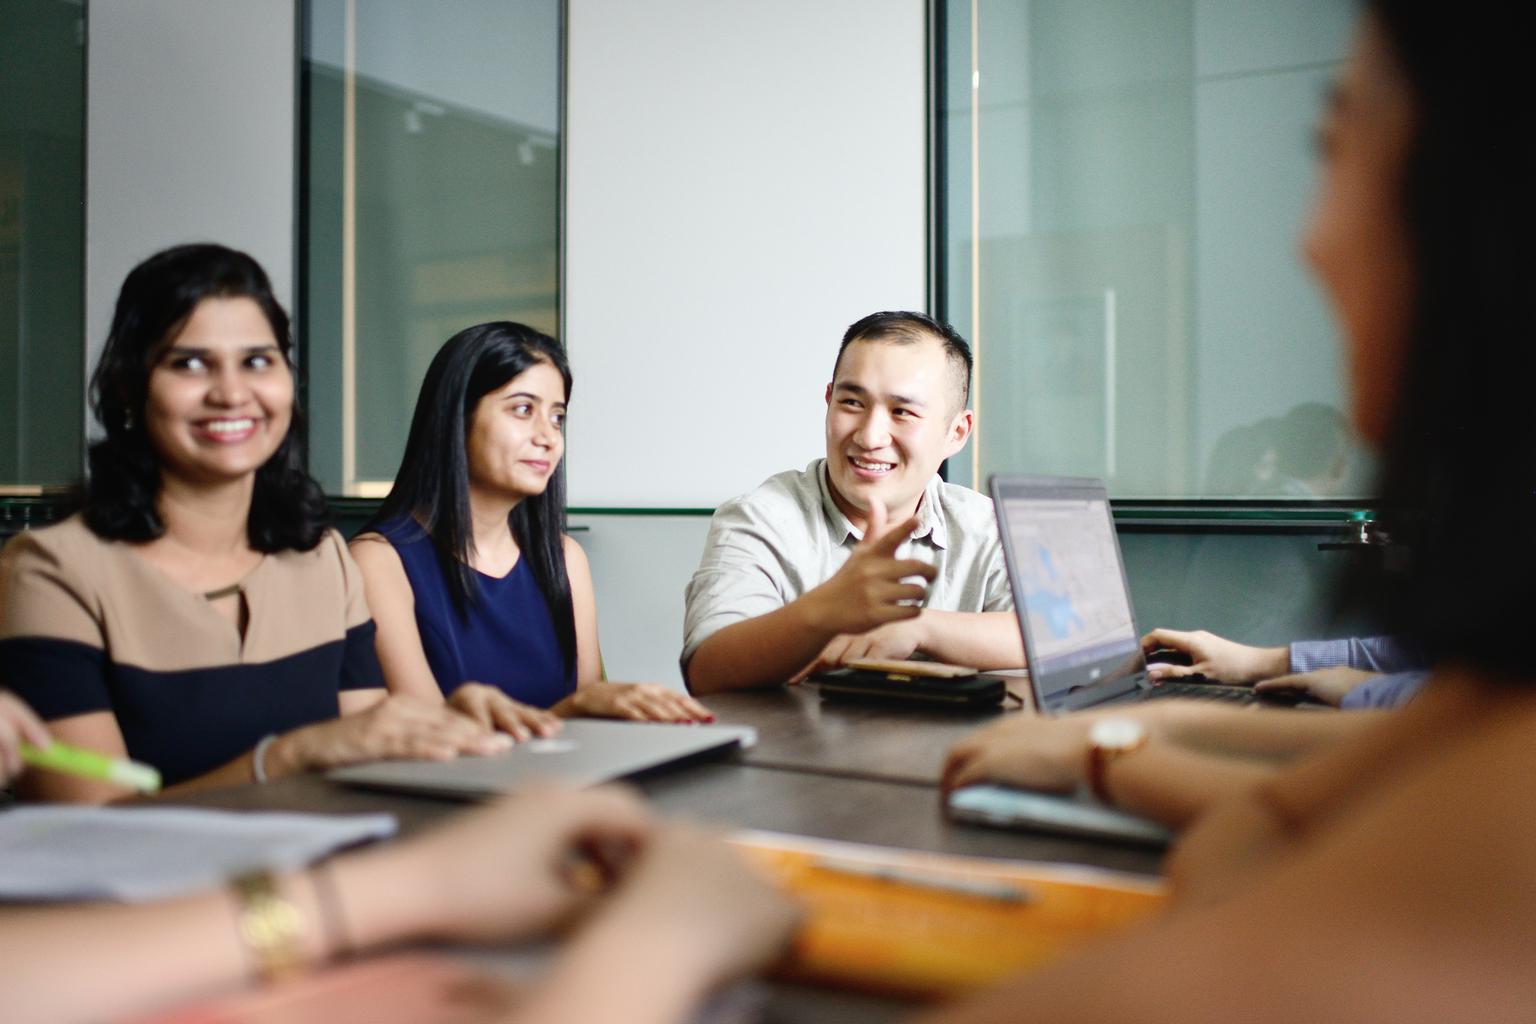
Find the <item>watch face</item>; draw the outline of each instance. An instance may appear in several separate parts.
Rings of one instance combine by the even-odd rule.
[[[1146,734],[1146,730],[1143,724],[1133,719],[1121,718],[1108,718],[1096,722],[1090,727],[1089,740],[1094,746],[1107,749],[1123,749],[1134,746],[1143,740]]]

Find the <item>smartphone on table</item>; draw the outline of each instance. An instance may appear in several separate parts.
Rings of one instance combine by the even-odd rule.
[[[863,659],[851,661],[840,667],[812,674],[808,681],[819,684],[822,698],[868,700],[968,709],[999,707],[1007,695],[1007,682],[1004,677],[982,673],[973,668],[926,661]]]

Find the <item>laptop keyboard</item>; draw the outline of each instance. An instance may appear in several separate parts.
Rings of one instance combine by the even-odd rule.
[[[1256,692],[1247,687],[1180,682],[1165,682],[1154,686],[1146,692],[1146,699],[1156,699],[1172,697],[1204,699],[1236,703],[1251,703],[1257,698]]]

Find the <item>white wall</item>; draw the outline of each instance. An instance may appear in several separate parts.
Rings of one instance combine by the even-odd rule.
[[[919,0],[784,0],[772,3],[725,3],[715,0],[569,0],[568,15],[564,332],[575,374],[568,461],[572,505],[582,507],[711,507],[783,469],[801,466],[822,452],[822,398],[841,333],[853,320],[881,308],[924,308],[925,297],[925,5]]]
[[[86,188],[86,337],[88,374],[106,336],[117,291],[128,271],[143,258],[171,244],[214,240],[250,252],[268,271],[279,299],[292,312],[295,205],[295,3],[291,0],[136,0],[90,4],[87,17]]]
[[[700,560],[710,521],[708,516],[642,515],[602,515],[571,516],[571,525],[586,528],[573,535],[587,554],[593,573],[605,667],[609,680],[659,682],[682,689],[678,659],[682,646],[685,587]]]

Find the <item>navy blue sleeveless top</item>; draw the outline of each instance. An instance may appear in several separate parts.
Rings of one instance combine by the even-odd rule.
[[[458,614],[429,535],[411,519],[384,524],[379,531],[397,551],[413,591],[416,621],[425,653],[440,689],[447,694],[468,680],[495,685],[517,701],[546,709],[575,691],[575,666],[565,666],[550,613],[527,559],[522,557],[505,577],[497,578],[476,572],[481,598],[469,607],[467,619]]]

